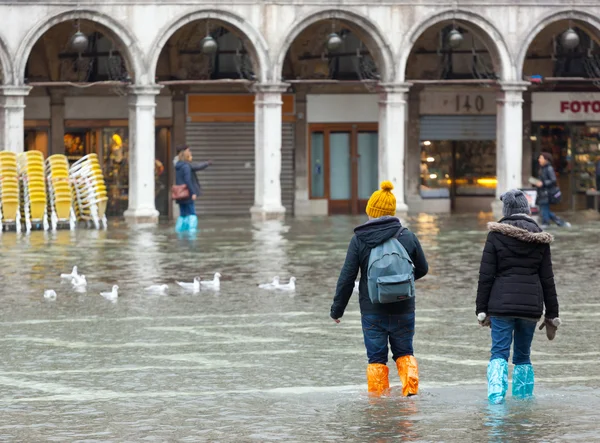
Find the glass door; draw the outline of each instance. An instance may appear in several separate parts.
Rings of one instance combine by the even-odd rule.
[[[331,132],[329,136],[329,212],[332,214],[347,214],[352,212],[353,195],[352,188],[353,183],[352,164],[353,160],[351,140],[352,136],[351,132],[343,131],[345,132]]]
[[[310,193],[311,199],[328,199],[328,214],[358,214],[364,212],[368,200],[372,193],[378,189],[378,136],[376,124],[332,124],[328,125],[310,125]]]

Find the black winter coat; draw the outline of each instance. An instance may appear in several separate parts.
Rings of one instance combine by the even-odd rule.
[[[383,243],[392,237],[397,236],[399,241],[404,247],[411,258],[415,267],[414,272],[416,281],[426,275],[428,271],[428,264],[418,238],[410,231],[402,226],[397,217],[384,216],[370,221],[355,228],[355,234],[351,240],[349,245],[345,262],[341,270],[337,284],[336,292],[330,313],[332,318],[337,319],[342,317],[353,292],[355,282],[359,269],[361,274],[359,285],[359,301],[361,314],[375,314],[394,315],[414,312],[415,308],[414,298],[402,302],[385,304],[372,304],[368,294],[367,277],[368,265],[371,249]]]
[[[548,163],[540,169],[540,174],[539,178],[542,183],[542,186],[538,188],[536,203],[537,205],[541,205],[550,204],[549,193],[558,191],[557,182],[557,178],[554,169],[552,165]]]
[[[521,317],[536,319],[541,317],[545,304],[547,318],[556,318],[560,314],[552,266],[550,244],[553,240],[552,235],[543,232],[533,219],[525,215],[514,215],[503,219],[496,223],[488,223],[489,232],[482,256],[476,302],[476,313],[484,312],[489,316],[498,316]]]

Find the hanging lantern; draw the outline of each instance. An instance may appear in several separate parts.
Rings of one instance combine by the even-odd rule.
[[[335,32],[330,34],[329,34],[328,38],[327,36],[326,46],[329,51],[332,52],[337,50],[342,46],[343,42],[342,38],[336,33]]]
[[[452,29],[449,33],[447,38],[448,40],[448,45],[453,49],[458,48],[462,43],[464,39],[463,35],[460,31],[456,29]]]
[[[218,47],[217,43],[213,37],[209,35],[207,35],[201,42],[201,49],[202,53],[207,54],[213,54],[217,51]]]
[[[561,43],[564,48],[569,49],[573,49],[579,45],[580,41],[579,35],[571,28],[570,28],[564,32],[561,37]]]
[[[72,36],[70,44],[72,49],[77,52],[80,53],[84,52],[88,47],[89,41],[87,36],[79,30]]]

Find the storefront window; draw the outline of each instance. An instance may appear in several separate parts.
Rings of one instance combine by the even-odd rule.
[[[68,132],[65,132],[64,139],[64,151],[70,164],[71,164],[77,161],[87,154],[91,152],[89,147],[90,143],[90,133],[85,130],[72,130]]]
[[[325,198],[324,169],[324,132],[311,132],[311,154],[310,152],[311,159],[311,198]]]
[[[596,163],[600,158],[600,126],[592,126],[583,125],[579,126],[573,126],[572,131],[573,165],[573,170],[574,192],[585,192],[590,189],[595,187],[595,167]]]
[[[24,131],[24,147],[25,151],[30,151],[34,150],[39,151],[43,153],[44,157],[48,157],[48,145],[49,143],[48,130],[29,129]]]
[[[450,177],[452,161],[452,142],[448,141],[430,141],[426,140],[421,142],[421,184],[420,189],[422,198],[450,198]]]
[[[128,132],[127,128],[102,128],[102,135],[103,157],[103,167],[109,201],[108,200],[107,216],[122,216],[128,205],[128,179],[129,175],[128,166],[129,155],[128,142]]]
[[[496,177],[496,145],[494,141],[462,141],[454,143],[455,153],[455,171],[454,175],[455,183],[455,194],[458,196],[494,196],[497,182]]]

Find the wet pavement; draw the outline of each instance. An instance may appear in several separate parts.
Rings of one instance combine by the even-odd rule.
[[[573,230],[551,230],[557,237],[552,249],[563,323],[552,343],[541,332],[535,335],[532,356],[537,378],[536,399],[493,406],[487,405],[485,375],[489,349],[489,330],[478,327],[473,310],[479,263],[490,215],[452,217],[423,215],[406,220],[419,236],[431,265],[430,275],[418,283],[415,352],[420,365],[421,395],[409,399],[401,398],[393,362],[389,364],[393,391],[389,397],[374,399],[366,395],[365,360],[356,293],[339,326],[328,318],[333,291],[352,230],[364,218],[334,217],[254,224],[247,220],[201,220],[197,236],[177,236],[170,225],[132,231],[113,224],[108,231],[35,232],[28,236],[4,232],[0,238],[0,441],[237,442],[266,441],[305,442],[345,441],[476,442],[519,442],[600,441],[597,424],[600,419],[600,349],[597,342],[600,335],[600,220],[585,213],[571,218]],[[196,274],[209,280],[217,270],[223,275],[220,292],[187,293],[173,281],[192,281]],[[58,277],[61,272],[69,272],[74,264],[88,278],[87,294],[76,293]],[[285,283],[292,275],[298,278],[295,293],[265,291],[256,287],[278,275]],[[157,283],[169,283],[169,295],[147,295],[142,288]],[[120,297],[115,304],[99,296],[118,283]],[[43,299],[44,289],[54,289],[59,296],[53,303]]]

